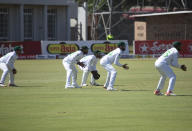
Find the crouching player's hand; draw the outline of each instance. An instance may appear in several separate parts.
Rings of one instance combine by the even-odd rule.
[[[16,74],[18,72],[16,71],[18,70],[14,69],[12,70],[13,74]]]
[[[185,65],[181,65],[181,68],[183,71],[187,71],[187,67]]]
[[[83,62],[77,62],[78,65],[82,67],[86,67],[85,66]]]
[[[130,68],[126,65],[128,64],[124,64],[122,67],[125,69],[129,69]]]

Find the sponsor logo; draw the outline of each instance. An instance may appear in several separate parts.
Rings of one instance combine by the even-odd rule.
[[[94,51],[98,50],[104,53],[108,53],[113,50],[117,48],[117,44],[115,43],[106,43],[100,44],[102,43],[99,44],[95,43],[97,44],[93,44],[91,47],[91,50]]]
[[[169,44],[162,43],[157,41],[155,41],[151,44],[153,45],[151,45],[147,43],[143,43],[139,44],[139,49],[142,54],[148,54],[150,52],[154,54],[160,54],[164,52],[172,47],[172,44],[171,43]]]
[[[142,44],[140,44],[139,50],[143,53],[148,53],[149,48],[148,44],[144,43]]]
[[[172,46],[171,42],[170,44],[158,43],[156,40],[154,43],[153,41],[153,46],[149,49],[154,53],[160,53],[164,52],[172,47]]]
[[[79,46],[76,44],[68,44],[62,43],[60,44],[50,44],[47,46],[47,50],[49,54],[68,54],[76,51],[79,50]]]

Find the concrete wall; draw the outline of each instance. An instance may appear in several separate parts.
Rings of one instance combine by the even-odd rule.
[[[24,4],[39,5],[67,5],[74,4],[74,0],[0,0],[0,3],[3,4]]]
[[[56,39],[59,40],[70,40],[71,36],[70,27],[70,18],[77,18],[77,4],[72,0],[0,0],[0,8],[4,8],[4,7],[9,9],[9,29],[8,36],[9,41],[23,41],[23,22],[21,12],[22,11],[21,6],[26,7],[33,8],[33,41],[46,40],[47,40],[46,33],[47,32],[45,20],[45,12],[44,8],[46,7],[47,9],[51,7],[56,8],[57,8],[57,26]]]

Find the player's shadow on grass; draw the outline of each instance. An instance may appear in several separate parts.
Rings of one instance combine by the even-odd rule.
[[[192,95],[175,95],[178,96],[191,96],[192,98]]]
[[[45,87],[43,86],[37,85],[29,86],[19,85],[16,87],[22,87],[20,88],[26,87],[27,88],[32,87],[36,88],[34,87]]]
[[[128,86],[126,85],[115,85],[113,86],[118,86],[122,87],[123,86]]]
[[[152,91],[150,90],[145,90],[141,89],[137,90],[133,90],[123,89],[120,91]]]

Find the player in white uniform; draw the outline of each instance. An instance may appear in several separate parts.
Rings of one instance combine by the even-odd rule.
[[[94,51],[94,53],[93,51],[94,55],[89,55],[84,57],[79,61],[85,64],[85,67],[83,67],[79,66],[79,67],[83,72],[81,86],[89,86],[86,84],[88,76],[91,71],[96,71],[97,69],[96,70],[96,65],[98,61],[99,58],[100,60],[101,56],[101,52],[99,51]],[[92,74],[91,76],[91,80],[90,84],[95,86],[99,86],[100,85],[96,83],[94,78]]]
[[[156,69],[158,70],[161,75],[159,82],[157,86],[157,88],[154,93],[156,95],[162,95],[164,94],[159,91],[164,88],[165,81],[168,76],[169,78],[169,83],[167,91],[165,94],[165,95],[169,96],[172,95],[176,95],[173,92],[174,87],[176,79],[176,76],[173,71],[170,67],[171,66],[178,68],[181,68],[184,72],[187,69],[185,65],[179,65],[178,63],[178,59],[179,53],[177,52],[181,50],[181,43],[179,42],[173,42],[173,46],[172,48],[168,50],[163,54],[156,60],[155,65]]]
[[[125,69],[126,69],[130,68],[126,65],[128,64],[125,64],[123,65],[119,63],[120,56],[123,50],[124,52],[125,48],[125,44],[124,42],[120,42],[119,44],[118,42],[118,48],[110,52],[106,55],[103,57],[102,58],[100,61],[100,63],[107,71],[108,72],[106,81],[104,85],[104,89],[105,88],[110,91],[115,90],[117,89],[113,88],[114,83],[116,78],[117,71],[115,69],[112,65],[114,63],[116,65]]]
[[[0,68],[3,72],[1,77],[0,84],[1,87],[5,87],[7,85],[4,85],[5,80],[7,75],[8,75],[9,72],[10,75],[9,86],[16,86],[14,82],[14,73],[15,75],[17,71],[16,70],[14,66],[15,60],[16,60],[18,56],[17,55],[21,53],[21,47],[19,46],[15,46],[14,49],[14,51],[8,53],[0,58]]]
[[[81,49],[68,55],[68,56],[63,59],[63,65],[66,71],[66,83],[65,88],[82,88],[77,84],[76,79],[77,81],[77,70],[75,66],[75,64],[77,64],[83,67],[84,67],[84,64],[83,63],[79,61],[82,57],[88,53],[88,47],[86,46],[82,46]],[[72,85],[71,82],[71,77],[72,79]]]

